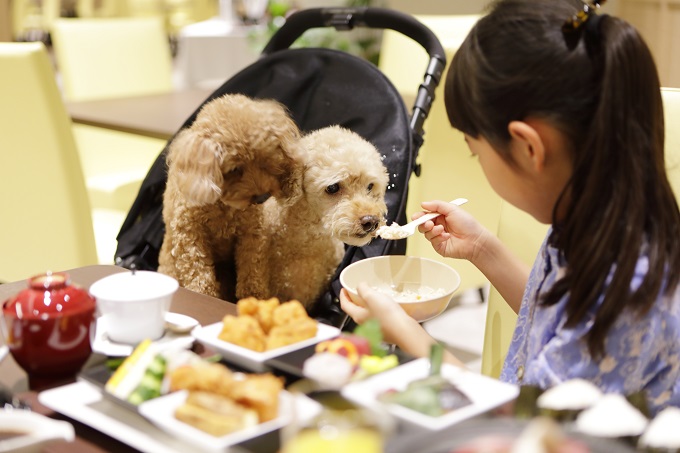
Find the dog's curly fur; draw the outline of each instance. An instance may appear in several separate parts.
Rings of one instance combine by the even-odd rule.
[[[226,95],[205,105],[192,126],[181,132],[171,144],[168,160],[169,169],[163,209],[166,231],[159,259],[159,271],[175,277],[182,286],[201,293],[228,299],[254,296],[260,298],[278,297],[282,300],[298,299],[309,309],[328,284],[344,255],[344,244],[362,246],[371,241],[377,228],[385,223],[387,209],[384,198],[389,178],[378,151],[370,143],[351,131],[335,126],[312,132],[300,138],[299,131],[282,106],[274,101],[253,100],[241,95]],[[234,262],[236,281],[224,280],[216,271],[218,262]],[[265,194],[273,195],[259,205]]]
[[[371,241],[377,228],[385,223],[387,208],[384,199],[389,178],[379,153],[373,145],[349,130],[334,126],[315,131],[303,137],[299,146],[300,157],[304,163],[301,192],[282,203],[280,199],[270,199],[264,204],[264,236],[258,239],[268,243],[264,256],[257,257],[252,253],[237,255],[237,297],[255,296],[260,298],[277,297],[282,300],[298,299],[308,310],[328,285],[344,255],[344,244],[362,246]]]
[[[171,143],[167,158],[168,176],[163,203],[163,218],[166,230],[159,256],[159,271],[177,279],[181,286],[201,293],[218,297],[222,296],[215,268],[216,263],[233,259],[237,240],[242,229],[250,230],[262,225],[263,206],[256,203],[267,195],[289,197],[300,190],[301,168],[294,155],[299,139],[299,130],[283,106],[272,100],[254,100],[242,95],[226,95],[206,103],[191,126],[181,131]]]

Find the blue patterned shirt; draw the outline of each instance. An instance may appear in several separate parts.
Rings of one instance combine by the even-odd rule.
[[[660,295],[651,310],[642,318],[628,310],[621,313],[610,329],[605,344],[605,357],[596,361],[590,356],[585,338],[603,298],[589,311],[588,316],[573,328],[565,327],[567,316],[565,310],[568,294],[557,304],[550,306],[538,305],[536,301],[563,275],[566,263],[558,250],[548,244],[546,237],[531,271],[520,309],[512,341],[500,376],[501,380],[516,384],[528,384],[549,388],[569,379],[578,377],[589,380],[606,393],[632,394],[641,390],[646,390],[650,411],[654,414],[666,406],[680,406],[680,288],[676,288],[671,297]],[[630,289],[638,288],[648,268],[648,257],[641,254]]]

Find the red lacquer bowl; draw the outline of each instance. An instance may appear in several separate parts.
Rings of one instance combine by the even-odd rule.
[[[6,301],[2,305],[3,320],[2,325],[5,340],[16,362],[26,371],[30,380],[39,379],[57,380],[74,376],[80,370],[91,354],[91,340],[94,336],[96,301],[85,289],[71,283],[67,273],[47,273],[33,277],[28,280],[29,287]]]

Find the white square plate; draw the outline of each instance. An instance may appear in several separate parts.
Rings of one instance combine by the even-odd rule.
[[[218,336],[221,331],[223,326],[223,322],[218,322],[204,327],[199,326],[192,330],[192,336],[200,342],[211,347],[221,354],[225,360],[257,372],[267,371],[271,368],[265,364],[266,361],[276,357],[323,341],[337,336],[341,333],[338,328],[319,322],[316,336],[290,345],[263,352],[257,352],[219,339]]]
[[[519,393],[519,387],[509,384],[472,372],[460,368],[450,364],[443,364],[441,371],[444,377],[459,388],[473,403],[452,411],[438,417],[429,416],[397,404],[384,404],[385,409],[396,418],[429,430],[441,430],[472,417],[486,412],[516,398]],[[342,391],[343,395],[357,404],[370,406],[383,404],[378,401],[378,397],[381,393],[391,389],[404,390],[411,381],[427,377],[429,373],[429,359],[421,358],[376,375],[366,380],[347,385]]]
[[[295,416],[294,411],[305,412],[321,410],[312,407],[313,402],[309,400],[294,399],[293,395],[284,390],[279,393],[279,414],[277,418],[264,423],[220,437],[213,436],[179,420],[174,417],[175,410],[185,402],[188,393],[184,391],[179,391],[150,400],[141,404],[138,409],[141,414],[155,425],[173,436],[193,444],[202,449],[213,451],[224,451],[230,446],[281,428],[291,422]],[[306,404],[310,407],[301,408],[299,404]]]

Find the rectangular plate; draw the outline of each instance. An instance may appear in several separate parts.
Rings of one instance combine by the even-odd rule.
[[[285,420],[290,420],[293,414],[300,420],[308,420],[317,415],[321,409],[319,404],[307,398],[298,397],[283,390],[279,418],[248,431],[237,433],[221,438],[210,436],[176,420],[182,427],[161,418],[172,416],[172,412],[159,413],[158,410],[170,411],[182,401],[161,398],[152,401],[158,406],[151,405],[151,401],[143,404],[150,404],[145,408],[139,407],[139,413],[132,411],[102,395],[102,391],[96,386],[85,380],[41,392],[38,397],[40,403],[49,408],[93,428],[138,450],[159,453],[179,453],[201,451],[229,452],[228,445],[233,445],[266,435],[279,436],[273,431],[282,427]],[[207,439],[201,436],[208,436],[211,441],[209,445],[204,443]],[[149,418],[142,415],[142,409]],[[190,433],[190,437],[186,437],[185,433]]]
[[[38,397],[40,403],[49,408],[95,429],[132,447],[141,451],[151,451],[161,453],[177,453],[194,451],[195,447],[174,437],[157,427],[140,415],[125,408],[103,397],[101,391],[89,382],[79,381],[74,383],[41,392]]]
[[[139,407],[139,412],[157,426],[173,436],[193,444],[201,449],[211,451],[227,451],[228,447],[260,436],[283,427],[290,423],[296,415],[300,416],[302,411],[306,413],[321,408],[317,404],[307,398],[295,401],[296,406],[293,406],[295,397],[285,390],[279,393],[279,414],[277,418],[246,429],[223,436],[217,437],[204,432],[175,418],[173,414],[177,408],[183,404],[187,396],[187,391],[176,392],[142,403]],[[299,404],[307,404],[303,409]]]
[[[204,327],[198,326],[192,332],[193,337],[200,342],[210,347],[220,354],[227,361],[253,371],[259,372],[271,370],[270,360],[280,356],[318,343],[324,340],[336,337],[341,333],[338,328],[321,323],[318,323],[317,333],[315,337],[286,346],[263,352],[257,352],[219,339],[218,336],[222,329],[223,323],[218,322]]]
[[[376,375],[366,380],[349,384],[342,389],[342,395],[358,404],[368,406],[383,405],[388,412],[400,420],[431,430],[441,430],[467,419],[484,413],[516,398],[519,392],[519,387],[496,380],[446,363],[442,365],[442,374],[470,398],[472,404],[447,413],[438,417],[429,416],[396,404],[388,404],[384,405],[377,400],[379,394],[390,389],[403,390],[412,381],[426,377],[429,372],[429,359],[421,358]]]

